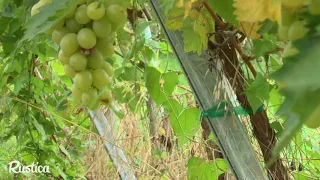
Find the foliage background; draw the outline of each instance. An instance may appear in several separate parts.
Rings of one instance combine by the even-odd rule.
[[[29,14],[35,0],[15,1],[4,0],[0,2],[0,62],[0,90],[0,173],[4,179],[22,178],[39,179],[102,179],[106,177],[118,178],[118,174],[103,147],[103,140],[99,138],[85,107],[73,101],[70,95],[71,80],[64,75],[63,68],[56,56],[58,48],[47,35],[41,34],[66,14],[69,8],[76,4],[77,0],[65,1],[53,1],[52,6],[43,7],[43,14],[32,19]],[[103,109],[107,117],[114,120],[114,127],[117,137],[117,142],[124,150],[138,179],[196,179],[217,179],[220,174],[230,175],[226,162],[221,158],[210,159],[208,151],[219,153],[218,147],[214,146],[215,139],[212,134],[205,136],[206,129],[199,118],[201,112],[197,107],[191,90],[162,32],[153,16],[142,15],[138,15],[117,36],[117,55],[107,60],[114,66],[116,79],[114,83],[113,91],[116,101],[110,109]],[[272,28],[267,28],[269,21],[264,21],[265,29],[261,28],[259,34],[263,34],[263,38],[255,39],[251,33],[246,35],[252,38],[241,44],[245,55],[255,58],[251,61],[257,72],[256,79],[249,71],[245,63],[240,63],[249,83],[245,92],[253,109],[260,107],[262,103],[266,106],[271,128],[275,130],[278,139],[283,132],[284,115],[290,115],[292,106],[298,105],[296,109],[315,108],[318,104],[317,91],[310,92],[305,88],[318,82],[317,69],[310,72],[306,63],[313,64],[315,69],[319,64],[317,47],[319,30],[316,25],[319,21],[313,20],[314,33],[295,43],[301,52],[301,56],[291,58],[298,64],[284,64],[281,51],[275,51],[266,55],[266,52],[272,51],[278,47],[283,48],[287,42],[279,40]],[[291,130],[288,136],[293,136],[293,140],[279,143],[285,147],[280,156],[291,176],[297,179],[318,179],[320,175],[320,164],[319,129],[313,130],[305,128],[299,129],[302,125],[299,120],[298,126],[287,126]],[[188,5],[192,1],[184,1],[184,6],[178,8],[174,1],[163,0],[164,12],[168,13],[167,29],[183,31],[186,52],[195,52],[200,54],[214,38],[207,38],[206,34],[213,33],[216,25],[206,10],[202,8],[198,17],[190,18],[191,10]],[[27,164],[34,162],[49,165],[52,173],[48,175],[36,174],[8,174],[7,163],[16,159]],[[235,25],[240,24],[233,12],[235,11],[232,0],[226,1],[209,1],[210,5],[227,21]],[[243,117],[243,122],[260,159],[263,163],[261,152],[253,135],[248,117]],[[132,1],[131,8],[141,13],[151,12],[145,1]],[[275,70],[274,79],[283,81],[288,89],[280,87],[277,82],[267,77]],[[283,114],[275,114],[282,103]],[[301,114],[311,114],[306,110]],[[286,72],[289,67],[294,69]]]

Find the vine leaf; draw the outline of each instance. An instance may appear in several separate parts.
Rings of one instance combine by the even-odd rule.
[[[240,31],[244,33],[246,36],[251,38],[252,39],[258,39],[262,36],[259,34],[258,35],[258,31],[261,27],[261,25],[259,23],[255,22],[251,23],[253,22],[240,22]]]
[[[187,165],[186,165],[188,169],[188,179],[209,179],[214,180],[218,179],[218,176],[228,169],[228,166],[224,159],[219,158],[215,159],[215,161],[208,162],[201,158],[197,157],[193,157],[189,159]]]
[[[283,96],[279,93],[279,89],[276,89],[275,87],[270,91],[269,96],[269,101],[272,106],[272,107],[276,107],[276,109],[282,104],[283,100]]]
[[[16,95],[18,95],[20,91],[23,87],[25,84],[26,83],[28,82],[29,78],[29,77],[24,74],[24,75],[18,78],[15,78],[13,82],[14,86],[14,91],[12,92]]]
[[[169,13],[169,9],[170,10],[173,8],[176,1],[170,0],[161,0],[163,11],[164,14],[168,14]]]
[[[174,99],[171,98],[163,104],[164,106],[168,111],[170,116],[170,120],[171,126],[175,134],[178,138],[179,142],[179,145],[183,145],[189,141],[188,137],[191,137],[195,135],[198,131],[200,127],[200,121],[197,121],[198,118],[200,113],[200,110],[196,108],[189,108],[184,110],[180,103]]]
[[[166,28],[170,29],[171,30],[178,30],[182,28],[183,26],[184,14],[184,10],[181,8],[174,8],[170,10],[168,15],[166,17]]]
[[[246,88],[245,93],[247,96],[249,103],[251,106],[254,113],[255,113],[262,104],[262,102],[269,99],[270,86],[268,82],[264,76],[260,73],[258,73],[254,81]]]
[[[174,122],[172,121],[177,121],[178,118],[180,114],[183,110],[183,108],[179,103],[179,102],[174,99],[170,98],[169,97],[168,101],[167,101],[163,104],[164,106],[168,111],[170,116],[170,121],[171,119],[170,123]]]
[[[217,0],[210,0],[208,1],[213,8],[216,12],[218,14],[224,19],[228,22],[234,25],[239,25],[239,22],[238,22],[234,13],[236,9],[235,8],[233,5],[234,1],[235,0],[225,0],[221,1]]]
[[[164,81],[163,88],[164,91],[168,96],[172,94],[174,90],[174,88],[178,85],[179,81],[177,73],[173,72],[170,72],[163,74],[162,77]]]
[[[52,3],[47,4],[39,8],[40,12],[29,19],[25,25],[25,29],[26,29],[24,37],[20,40],[21,42],[25,40],[31,39],[38,35],[38,34],[42,33],[47,30],[62,19],[64,15],[66,15],[70,9],[76,5],[78,1],[76,0],[65,1],[57,0],[53,0]]]
[[[151,97],[156,103],[158,105],[162,104],[166,99],[164,93],[161,91],[160,86],[160,80],[161,74],[156,68],[150,67],[149,67],[146,72],[146,86],[149,93]]]
[[[320,46],[320,36],[311,36],[297,41],[292,44],[301,52],[297,56],[291,57],[285,59],[284,64],[278,71],[274,73],[271,77],[280,82],[285,89],[294,91],[299,92],[303,91],[309,88],[320,88],[320,79],[318,75],[319,74],[320,64],[319,58],[320,56],[320,52],[318,49]]]
[[[257,40],[253,40],[254,52],[257,58],[262,56],[266,51],[270,51],[274,49],[275,49],[275,45],[271,40],[261,39],[255,39]]]
[[[201,112],[200,111],[198,108],[190,108],[183,110],[179,116],[179,118],[171,121],[171,124],[174,131],[178,138],[180,146],[188,142],[189,141],[188,137],[193,137],[198,131],[200,127],[200,121],[197,120]]]
[[[257,0],[237,0],[234,2],[234,6],[236,9],[234,13],[239,21],[250,22],[252,23],[257,22],[261,22],[268,18],[274,21],[276,21],[280,22],[281,16],[281,3],[280,1],[272,0],[263,0],[265,1]],[[256,7],[254,8],[247,8],[249,7]]]
[[[185,28],[183,31],[184,47],[185,52],[197,52],[198,55],[201,55],[202,51],[202,44],[200,35],[193,30],[194,29],[189,28]]]

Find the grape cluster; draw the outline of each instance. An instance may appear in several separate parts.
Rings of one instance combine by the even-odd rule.
[[[304,10],[308,9],[309,14],[313,16],[320,16],[320,0],[281,0],[282,5],[281,8],[281,24],[279,25],[278,32],[279,37],[284,40],[288,40],[289,42],[284,49],[283,53],[283,57],[288,57],[298,55],[300,51],[296,48],[292,42],[300,39],[304,37],[310,30],[308,27],[308,22],[301,18],[297,17],[297,12],[300,10]],[[316,128],[320,127],[319,115],[320,113],[320,106],[318,106],[303,123],[310,128]]]
[[[303,7],[307,6],[310,14],[316,16],[320,15],[320,0],[281,0],[282,7],[281,8],[281,24],[279,24],[278,33],[279,37],[284,40],[295,41],[304,37],[309,31],[309,30],[307,26],[307,22],[302,19],[299,19],[296,15],[298,10],[302,9]],[[290,41],[286,47],[285,47],[283,55],[285,57],[297,55],[299,52],[292,44]]]
[[[113,67],[104,59],[111,57],[114,53],[114,48],[113,44],[115,40],[115,32],[123,25],[127,18],[127,13],[125,8],[113,1],[104,1],[104,3],[99,6],[98,0],[82,0],[82,2],[69,12],[63,19],[44,33],[51,35],[53,40],[60,48],[58,54],[58,58],[64,66],[65,74],[71,78],[74,78],[74,83],[72,89],[72,94],[75,99],[91,109],[97,109],[100,104],[109,105],[112,101],[112,95],[110,89],[109,89],[113,74]],[[49,0],[41,0],[36,4],[34,5],[31,11],[31,15],[39,14],[39,7],[52,2]]]

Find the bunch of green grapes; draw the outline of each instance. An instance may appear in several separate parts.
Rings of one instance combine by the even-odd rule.
[[[312,6],[316,5],[308,0],[281,0],[282,5],[281,10],[281,24],[279,24],[278,30],[278,34],[281,39],[290,41],[294,41],[298,40],[302,38],[309,32],[309,28],[307,26],[307,22],[303,20],[299,19],[298,19],[296,15],[298,10],[304,7],[304,5],[308,6],[309,7],[314,7]],[[287,46],[285,47],[283,55],[284,57],[293,56],[297,55],[300,52],[289,42]],[[315,0],[318,1],[320,0]]]
[[[308,25],[306,21],[302,19],[298,19],[296,15],[299,10],[304,10],[307,8],[310,15],[315,16],[320,16],[320,0],[280,0],[282,4],[281,11],[281,24],[279,24],[278,33],[279,37],[284,40],[288,40],[288,43],[284,49],[283,53],[283,57],[295,56],[299,54],[299,50],[295,47],[292,42],[300,39],[304,37],[310,31]],[[319,118],[320,112],[320,106],[316,107],[306,120],[303,123],[310,128],[316,128],[320,127],[320,122]]]
[[[286,40],[294,41],[302,38],[310,31],[307,27],[307,22],[297,18],[296,15],[297,11],[304,8],[304,7],[308,7],[309,11],[310,14],[314,16],[320,16],[320,0],[280,0],[281,2],[281,24],[279,24],[278,34],[281,39]]]
[[[67,76],[74,79],[74,83],[72,89],[72,94],[75,99],[91,109],[97,109],[100,104],[109,105],[112,101],[112,94],[109,88],[112,81],[113,73],[113,67],[104,59],[113,56],[114,52],[114,48],[115,34],[118,28],[122,27],[127,18],[126,8],[120,5],[115,1],[107,0],[99,6],[98,0],[84,0],[69,12],[62,20],[47,31],[46,34],[50,34],[53,40],[60,48],[58,55],[58,58],[64,66],[64,70]],[[39,7],[51,2],[51,0],[41,0],[33,6],[31,14],[34,15],[39,13]]]

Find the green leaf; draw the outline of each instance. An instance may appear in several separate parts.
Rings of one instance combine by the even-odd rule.
[[[143,75],[140,70],[134,67],[124,67],[123,69],[123,73],[120,75],[117,76],[125,81],[135,81],[140,80],[143,76]]]
[[[249,103],[251,106],[254,113],[255,113],[262,104],[262,101],[268,100],[269,98],[270,86],[267,80],[262,74],[258,73],[255,79],[252,83],[251,82],[247,88],[246,87],[245,93],[247,96]]]
[[[218,14],[224,19],[228,22],[234,25],[238,26],[239,24],[239,23],[236,18],[236,16],[234,13],[235,9],[233,5],[234,1],[235,0],[211,0],[207,1],[209,2],[211,6],[215,11]]]
[[[190,28],[184,28],[183,30],[184,48],[185,52],[197,52],[198,55],[201,55],[202,51],[202,44],[200,35],[194,31],[192,27],[188,27]]]
[[[311,175],[307,172],[302,171],[300,172],[293,172],[293,175],[296,180],[307,180],[314,179],[313,177],[312,179],[313,175]]]
[[[16,43],[18,39],[16,37],[9,35],[11,36],[1,37],[0,41],[1,39],[2,46],[4,53],[9,54],[11,53],[13,49],[15,49],[17,45]]]
[[[69,158],[67,159],[72,160],[72,158],[69,153],[62,144],[61,146],[60,144],[59,149]]]
[[[145,29],[147,28],[155,22],[152,21],[145,21],[147,22],[138,23],[136,28],[135,31],[136,36],[144,36]]]
[[[280,57],[277,55],[271,54],[270,56],[269,54],[269,59],[271,66],[271,68],[275,71],[276,71],[281,68],[282,64],[281,62],[280,64]]]
[[[169,73],[165,73],[162,75],[163,81],[164,79],[163,90],[168,96],[172,94],[176,86],[178,85],[179,81],[177,73],[173,72],[167,72]]]
[[[174,5],[175,1],[171,0],[161,0],[161,5],[163,9],[163,13],[166,14],[168,14],[170,9],[174,7]]]
[[[178,119],[171,119],[171,125],[174,131],[178,138],[180,146],[181,145],[182,145],[189,141],[189,138],[192,138],[198,131],[200,127],[200,121],[198,121],[199,116],[201,112],[199,109],[195,108],[190,108],[182,111]]]
[[[223,163],[224,160],[221,160],[221,159],[217,161],[217,164],[214,163],[214,161],[210,162],[206,162],[204,159],[197,157],[193,157],[189,159],[187,165],[186,165],[188,169],[188,180],[195,180],[193,179],[202,180],[208,180],[206,179],[215,180],[219,178],[217,177],[225,171],[220,170],[220,165],[222,166],[221,169],[223,169],[226,167],[226,163]]]
[[[182,8],[174,8],[169,11],[169,12],[166,16],[166,18],[165,25],[167,29],[172,30],[178,30],[182,28],[184,24],[184,9]]]
[[[47,4],[39,8],[40,12],[32,17],[26,24],[25,27],[26,31],[24,36],[21,40],[20,42],[33,38],[39,34],[44,32],[50,28],[55,24],[61,20],[68,12],[72,7],[75,7],[78,1],[76,0],[65,1],[57,0],[53,0],[52,3]]]
[[[259,40],[253,40],[254,52],[257,58],[262,56],[267,51],[269,51],[274,50],[275,46],[273,42],[269,40],[261,39],[257,39]]]
[[[255,93],[248,91],[245,92],[245,93],[247,96],[247,98],[251,107],[252,107],[253,113],[255,113],[262,104],[261,100],[258,98],[257,98]]]
[[[222,172],[227,172],[229,168],[229,166],[225,159],[220,158],[216,158],[215,161],[216,165],[220,168],[218,169],[224,171]]]
[[[163,104],[166,109],[169,113],[170,119],[170,123],[175,122],[177,122],[180,114],[183,110],[183,108],[178,101],[174,100],[176,99],[169,98],[168,101],[164,102],[164,104]]]
[[[259,34],[268,34],[266,33],[271,34],[271,33],[273,34],[277,34],[278,32],[278,26],[277,22],[271,21],[270,19],[266,19],[263,23],[262,21],[262,27],[256,32]]]
[[[279,122],[275,121],[274,123],[273,121],[270,125],[270,127],[276,131],[276,135],[278,138],[281,137],[282,131],[283,133],[283,128],[281,124]]]
[[[156,68],[150,67],[149,67],[146,72],[146,86],[148,91],[152,98],[156,103],[158,105],[162,104],[166,99],[164,94],[161,92],[160,85],[160,78],[161,74]]]
[[[33,119],[32,123],[36,128],[39,133],[40,133],[43,140],[46,139],[46,133],[42,125],[38,123],[38,121],[33,117],[31,118]]]
[[[284,88],[290,91],[294,91],[299,92],[303,91],[308,88],[320,88],[320,80],[319,75],[320,63],[319,59],[320,55],[319,46],[320,48],[320,36],[316,36],[312,37],[309,36],[297,41],[292,44],[301,52],[297,56],[291,57],[286,59],[284,65],[270,77],[274,78],[278,82],[280,82]]]
[[[14,87],[14,91],[13,91],[16,96],[27,82],[29,79],[29,77],[25,74],[26,75],[20,74],[24,76],[20,77],[18,77],[13,80]]]
[[[269,97],[269,101],[272,107],[277,107],[281,105],[283,101],[284,98],[283,97],[279,92],[279,89],[276,89],[275,87],[270,91],[269,95],[270,99]]]

